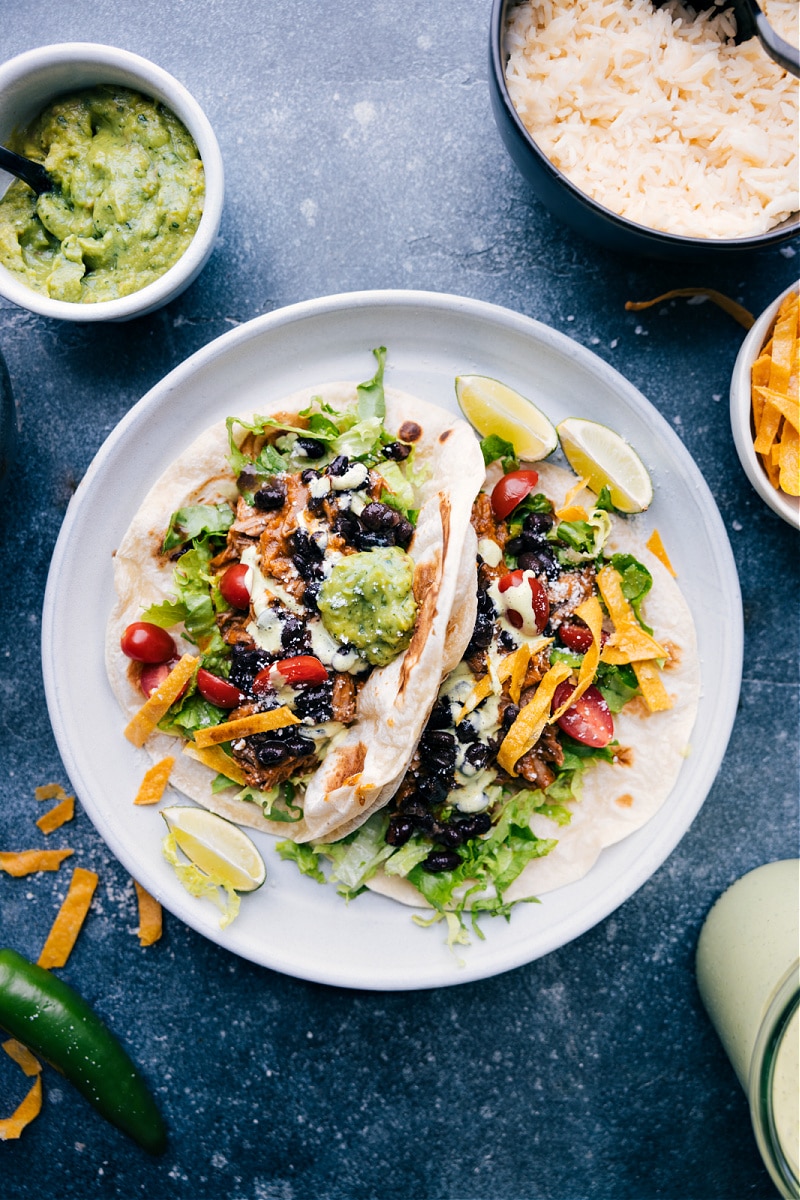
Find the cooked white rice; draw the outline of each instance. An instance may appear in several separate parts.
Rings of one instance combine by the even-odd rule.
[[[674,0],[657,9],[647,0],[527,0],[511,10],[505,39],[509,56],[506,74],[510,96],[524,124],[546,155],[574,184],[604,206],[637,223],[683,236],[725,238],[749,236],[768,230],[799,209],[798,170],[798,81],[771,61],[756,38],[737,46],[731,41],[736,27],[730,10],[694,13]],[[798,0],[774,0],[764,7],[770,21],[787,41],[798,44]]]

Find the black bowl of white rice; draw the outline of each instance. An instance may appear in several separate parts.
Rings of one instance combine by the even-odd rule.
[[[517,168],[551,212],[583,235],[617,251],[671,259],[696,259],[763,248],[787,241],[800,233],[798,162],[798,80],[769,59],[756,38],[735,45],[735,18],[721,7],[695,13],[673,0],[656,7],[651,0],[493,0],[490,45],[490,82],[492,106],[500,134]],[[797,43],[798,0],[761,0],[771,24],[791,43]]]

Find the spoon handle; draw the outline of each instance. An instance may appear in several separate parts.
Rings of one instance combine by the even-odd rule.
[[[37,195],[53,190],[54,185],[52,180],[42,165],[15,153],[4,146],[0,146],[0,168],[22,179]]]

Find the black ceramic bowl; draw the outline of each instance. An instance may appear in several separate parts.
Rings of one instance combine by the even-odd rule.
[[[493,0],[490,33],[490,89],[493,112],[502,139],[514,163],[539,198],[555,216],[569,225],[580,234],[615,251],[672,260],[696,260],[762,249],[785,242],[800,233],[800,212],[768,231],[757,236],[728,239],[687,237],[655,230],[622,217],[600,204],[577,187],[555,167],[526,130],[510,98],[505,79],[506,54],[503,35],[507,12],[515,0]]]

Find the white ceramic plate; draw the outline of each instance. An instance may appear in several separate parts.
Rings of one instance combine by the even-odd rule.
[[[363,989],[409,989],[456,984],[497,974],[560,948],[607,916],[643,884],[671,852],[696,816],[720,766],[733,723],[741,679],[742,615],[737,574],[723,523],[701,474],[672,429],[636,389],[605,363],[566,337],[517,313],[484,303],[442,294],[390,291],[338,295],[289,307],[242,325],[195,354],[148,393],[116,427],[96,457],[71,502],[53,557],[43,611],[43,670],[49,711],[61,755],[75,789],[98,831],[127,870],[177,917],[236,954],[298,978]],[[212,903],[188,896],[160,854],[164,825],[156,809],[133,808],[132,802],[146,765],[144,754],[125,741],[119,711],[106,679],[103,658],[104,631],[113,600],[111,556],[142,497],[175,455],[206,426],[231,413],[250,414],[268,398],[281,397],[301,387],[338,379],[362,380],[373,373],[372,347],[388,346],[387,382],[455,411],[454,378],[457,373],[480,373],[500,378],[526,395],[556,422],[569,415],[600,419],[635,444],[653,476],[656,499],[643,521],[660,529],[696,621],[704,684],[693,745],[672,796],[650,823],[604,853],[585,879],[514,910],[511,920],[484,920],[485,939],[451,953],[441,925],[423,929],[412,923],[410,909],[368,893],[348,904],[277,857],[270,836],[255,835],[269,867],[267,884],[243,900],[239,917],[224,931]]]

